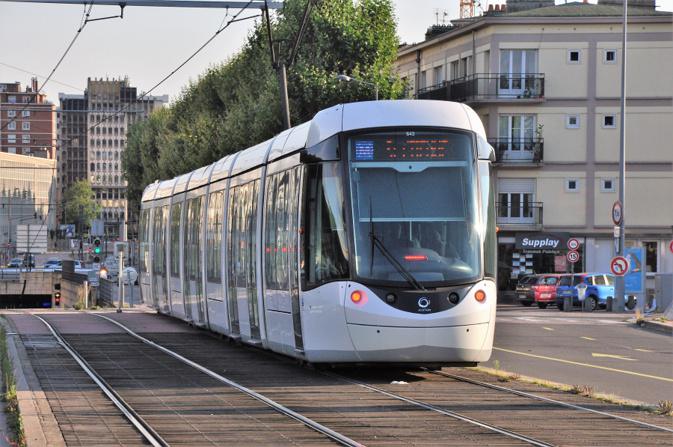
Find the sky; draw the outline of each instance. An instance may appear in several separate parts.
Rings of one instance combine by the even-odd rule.
[[[138,87],[139,92],[146,91],[174,69],[213,35],[218,28],[235,14],[237,10],[126,7],[123,20],[118,18],[91,22],[86,25],[50,81],[43,90],[51,101],[58,104],[58,93],[82,93],[86,86],[87,77],[128,77],[132,85]],[[0,82],[20,81],[24,85],[29,84],[32,73],[38,75],[40,85],[53,69],[75,35],[82,19],[83,5],[53,5],[5,2],[0,1]],[[240,49],[257,18],[233,24],[219,35],[201,52],[179,71],[151,94],[168,94],[172,100],[192,81],[197,80],[200,74],[231,57]],[[393,0],[398,26],[399,41],[409,43],[422,41],[427,27],[442,20],[445,12],[448,19],[457,18],[459,0]],[[118,7],[94,6],[91,14],[92,18],[118,15]],[[658,10],[673,11],[673,0],[657,0]],[[504,0],[481,0],[485,8],[489,3],[504,3]],[[257,15],[258,11],[242,12],[239,17]]]

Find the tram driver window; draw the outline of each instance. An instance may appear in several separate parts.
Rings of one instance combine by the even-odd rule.
[[[305,191],[307,196],[304,205],[304,229],[303,233],[304,255],[302,262],[302,280],[306,289],[329,281],[348,277],[347,242],[343,217],[343,208],[344,198],[339,167],[338,163],[322,163],[307,166]]]

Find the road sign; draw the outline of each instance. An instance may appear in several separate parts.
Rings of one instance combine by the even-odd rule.
[[[567,241],[567,246],[569,250],[578,250],[578,249],[580,246],[580,242],[579,240],[575,238],[572,238]]]
[[[624,276],[628,271],[629,267],[629,263],[626,257],[621,256],[617,256],[611,259],[610,265],[610,269],[613,274],[617,276]]]
[[[568,261],[571,263],[575,263],[579,261],[580,257],[579,252],[578,252],[574,250],[570,250],[567,254],[566,256]]]
[[[629,266],[628,272],[625,276],[625,291],[628,293],[644,293],[645,274],[646,266],[643,261],[645,260],[645,250],[642,246],[635,248],[625,248],[625,256],[628,260]]]
[[[620,225],[622,221],[623,216],[622,213],[622,204],[619,200],[614,202],[612,209],[612,219],[614,224],[616,225]]]

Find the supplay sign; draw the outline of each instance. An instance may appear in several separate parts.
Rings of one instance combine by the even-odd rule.
[[[526,251],[548,251],[557,252],[566,249],[567,241],[569,237],[569,233],[525,233],[516,235],[516,249]]]

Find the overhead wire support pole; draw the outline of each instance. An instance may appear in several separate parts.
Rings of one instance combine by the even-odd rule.
[[[620,177],[619,180],[619,200],[621,204],[621,220],[619,224],[619,245],[617,255],[624,256],[625,252],[625,193],[626,159],[626,142],[625,138],[626,134],[626,88],[627,38],[628,0],[623,0],[623,22],[622,45],[621,76],[620,127],[620,141],[619,164]],[[624,312],[625,300],[625,280],[624,276],[617,276],[615,280],[615,306],[613,306],[613,311],[620,312]]]
[[[178,7],[201,8],[239,8],[248,2],[243,0],[233,1],[210,1],[186,0],[95,0],[95,6],[122,6],[145,7]],[[0,2],[40,3],[51,4],[61,4],[80,5],[88,3],[86,0],[0,0]],[[273,9],[278,9],[282,7],[284,3],[277,1],[273,1],[267,3],[259,0],[251,2],[249,7],[260,9],[268,8]]]
[[[291,125],[288,94],[287,87],[287,81],[286,66],[284,61],[278,62],[273,45],[273,41],[272,32],[268,8],[264,8],[264,17],[266,21],[269,43],[272,67],[275,69],[278,75],[279,89],[279,93],[281,101],[281,114],[283,115],[284,129],[290,129]],[[267,0],[264,1],[265,5],[267,4]]]

